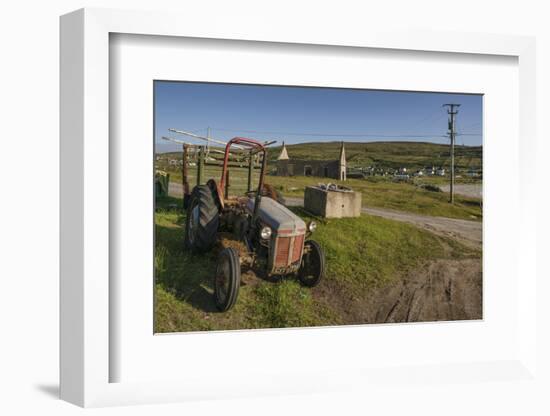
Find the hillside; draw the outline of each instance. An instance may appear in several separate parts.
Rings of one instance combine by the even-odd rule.
[[[396,168],[403,167],[414,169],[430,166],[440,166],[447,167],[450,163],[450,150],[448,145],[424,142],[371,142],[365,143],[345,142],[346,155],[349,167],[357,167],[376,166],[382,168]],[[290,158],[323,160],[324,159],[338,159],[341,142],[318,142],[316,143],[305,143],[286,146]],[[457,169],[479,169],[482,164],[482,146],[459,146],[455,146],[455,161]],[[274,161],[279,154],[282,146],[269,148],[269,160]]]
[[[450,150],[448,145],[424,142],[370,142],[366,143],[350,142],[345,142],[346,154],[349,167],[360,167],[375,166],[381,168],[396,168],[405,167],[409,169],[417,169],[429,166],[435,166],[450,167]],[[290,158],[301,159],[323,160],[338,159],[339,155],[341,142],[309,142],[311,143],[292,144],[286,146]],[[466,146],[456,145],[455,150],[455,161],[457,170],[480,169],[482,165],[482,146]],[[273,146],[268,149],[268,159],[272,167],[283,146]],[[171,152],[162,154],[164,158],[181,159],[181,152]]]

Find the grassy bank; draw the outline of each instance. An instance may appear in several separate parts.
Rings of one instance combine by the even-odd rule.
[[[352,188],[357,191],[362,193],[362,206],[390,209],[411,212],[423,215],[439,216],[451,218],[474,220],[482,220],[481,199],[471,198],[455,194],[455,205],[448,202],[449,197],[448,193],[430,191],[410,182],[395,182],[389,179],[378,177],[366,179],[349,179],[345,181],[336,181],[332,179],[300,176],[288,177],[269,176],[266,181],[274,186],[287,196],[296,197],[303,197],[306,186],[328,181],[341,184]]]
[[[395,169],[403,167],[410,169],[420,169],[430,166],[440,166],[448,169],[450,165],[449,145],[444,144],[410,141],[397,142],[378,141],[374,142],[346,142],[345,145],[348,167],[367,166],[375,166],[381,168],[391,168]],[[341,141],[311,143],[287,144],[287,151],[290,158],[316,160],[338,160],[340,153]],[[482,146],[455,146],[455,167],[459,170],[466,170],[473,167],[480,167],[482,163]],[[274,162],[281,151],[281,146],[273,146],[269,148],[270,162]]]
[[[443,192],[435,192],[424,189],[418,185],[423,183],[428,184],[440,185],[445,184],[445,178],[425,178],[412,182],[394,182],[390,178],[376,177],[365,179],[357,179],[351,178],[344,182],[326,178],[298,176],[284,177],[268,175],[265,181],[280,190],[283,195],[293,197],[303,197],[305,186],[329,182],[338,183],[348,186],[361,193],[363,206],[392,209],[427,215],[473,220],[482,220],[481,199],[455,195],[455,205],[448,204],[448,194]],[[242,194],[246,191],[247,181],[247,169],[232,169],[230,180],[230,194]],[[213,167],[206,167],[204,174],[204,183],[209,177],[219,180],[221,169]],[[170,174],[170,180],[177,183],[181,183],[181,173],[173,170]],[[191,169],[189,181],[193,187],[196,182],[195,169]],[[254,171],[253,184],[258,184],[258,170]],[[457,181],[457,183],[473,183],[471,179],[463,182]]]
[[[325,325],[330,325],[347,323],[346,316],[334,301],[334,297],[341,297],[342,304],[346,304],[346,298],[363,299],[374,288],[384,286],[400,276],[428,261],[440,258],[480,257],[480,253],[465,247],[449,239],[440,237],[406,224],[367,215],[352,219],[330,220],[320,224],[314,237],[325,249],[327,260],[327,277],[317,289],[308,289],[291,279],[278,283],[272,283],[260,279],[252,273],[244,273],[238,301],[234,309],[226,313],[219,313],[215,310],[212,294],[212,283],[217,254],[216,249],[204,255],[192,255],[184,251],[182,242],[184,217],[179,209],[168,209],[174,204],[180,204],[180,200],[169,198],[159,201],[156,214],[155,283],[155,332],[167,332]],[[300,209],[295,209],[298,214],[307,219],[307,214]]]

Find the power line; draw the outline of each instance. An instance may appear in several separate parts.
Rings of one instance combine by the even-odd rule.
[[[217,127],[211,127],[210,129],[215,131],[232,132],[242,133],[261,134],[295,136],[327,137],[334,137],[343,138],[347,137],[354,138],[368,137],[391,138],[446,138],[449,136],[445,134],[433,134],[429,133],[417,134],[419,133],[411,134],[401,133],[397,134],[377,133],[333,133],[311,132],[299,132],[277,131],[247,130],[249,129],[233,129]],[[467,133],[458,133],[455,135],[470,136],[481,136],[481,133],[473,133],[469,132]]]
[[[415,124],[411,127],[411,129],[415,129],[429,121],[433,121],[434,123],[444,116],[440,111],[436,111],[427,117],[423,119],[419,122]]]
[[[214,127],[210,130],[230,132],[236,132],[256,134],[282,135],[293,136],[302,136],[325,137],[356,137],[354,138],[369,137],[394,138],[442,138],[447,136],[443,134],[395,134],[395,135],[371,133],[356,133],[352,134],[346,133],[331,133],[293,132],[271,131],[248,130],[244,129],[230,129]]]

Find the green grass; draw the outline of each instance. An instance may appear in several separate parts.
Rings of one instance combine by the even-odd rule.
[[[217,254],[216,250],[203,255],[192,255],[183,250],[183,229],[184,217],[181,213],[181,201],[173,198],[164,198],[157,202],[155,239],[155,332],[170,332],[331,325],[347,323],[346,316],[334,303],[332,296],[351,296],[362,300],[373,288],[383,286],[424,263],[437,258],[451,258],[480,257],[480,252],[465,247],[447,238],[439,237],[410,225],[367,215],[351,219],[326,220],[320,223],[314,237],[325,250],[327,261],[327,276],[318,288],[310,289],[302,287],[297,281],[290,279],[277,283],[268,282],[249,274],[244,276],[237,303],[233,309],[226,313],[218,313],[215,309],[212,294],[212,284]],[[296,208],[297,213],[307,219],[308,215],[302,209]],[[335,287],[340,289],[336,292],[327,290]]]
[[[303,197],[306,186],[329,181],[351,187],[355,190],[362,193],[362,206],[390,209],[411,212],[419,214],[471,220],[482,220],[482,214],[481,199],[455,195],[455,204],[448,204],[448,193],[429,191],[418,186],[423,183],[428,184],[441,185],[446,182],[437,178],[424,178],[410,182],[395,182],[388,178],[380,177],[372,177],[365,179],[357,179],[351,178],[346,181],[337,181],[333,179],[301,176],[283,177],[268,175],[265,181],[280,190],[283,195],[291,197]],[[230,194],[242,194],[246,191],[247,181],[247,174],[246,169],[232,169],[231,174],[230,187]],[[219,180],[220,172],[218,168],[207,167],[204,176],[205,180],[212,177]],[[181,175],[178,171],[171,173],[170,181],[181,182]],[[196,178],[194,169],[189,180],[191,185],[194,186]],[[253,179],[253,184],[258,184],[257,170]]]
[[[482,203],[481,199],[455,195],[455,205],[448,204],[448,193],[430,191],[417,186],[421,183],[439,185],[448,184],[448,178],[440,177],[425,177],[416,179],[412,182],[403,182],[397,183],[386,177],[370,177],[366,179],[351,179],[341,182],[326,178],[296,176],[292,177],[280,177],[268,175],[265,182],[276,186],[285,196],[302,197],[306,186],[328,181],[341,183],[362,193],[363,206],[405,211],[419,214],[471,220],[482,220]],[[349,167],[374,165],[389,168],[404,167],[414,169],[432,165],[448,167],[448,146],[442,144],[415,142],[380,142],[360,143],[348,142],[345,147]],[[290,158],[307,159],[337,159],[340,151],[340,142],[327,142],[323,143],[305,143],[287,146]],[[456,166],[458,171],[481,166],[482,160],[482,147],[456,147]],[[242,194],[246,191],[247,181],[247,168],[231,168],[230,173],[230,194]],[[181,171],[166,165],[169,158],[181,159],[181,152],[165,153],[162,160],[156,162],[156,168],[169,170],[173,182],[181,182]],[[222,169],[218,167],[206,166],[204,172],[203,182],[210,178],[220,179]],[[280,151],[280,147],[269,147],[269,157],[268,168],[274,168],[275,160]],[[196,183],[196,168],[192,166],[189,170],[189,182],[193,187]],[[457,183],[481,183],[479,179],[474,179],[463,176],[457,179]],[[254,170],[253,184],[257,186],[259,170]]]
[[[293,197],[303,197],[306,186],[328,181],[348,186],[362,193],[362,206],[397,210],[411,212],[423,215],[439,216],[453,218],[473,220],[482,220],[482,214],[481,199],[472,198],[459,195],[455,195],[455,203],[451,205],[448,201],[449,197],[447,193],[430,191],[422,188],[411,182],[395,182],[386,178],[378,177],[366,179],[349,179],[345,181],[338,181],[331,179],[299,176],[287,177],[270,176],[265,180],[281,191],[283,195]]]
[[[422,262],[437,258],[458,258],[476,255],[477,251],[457,243],[453,240],[437,236],[412,225],[375,216],[363,215],[358,218],[347,218],[326,220],[318,226],[314,238],[320,242],[325,250],[329,274],[340,283],[353,286],[358,290],[381,286],[391,281],[393,277],[419,266]],[[297,208],[293,210],[307,220],[311,219],[303,209]]]

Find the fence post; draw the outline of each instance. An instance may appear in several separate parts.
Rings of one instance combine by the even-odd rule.
[[[204,162],[204,146],[199,146],[199,151],[197,167],[197,185],[200,185],[202,181]]]
[[[226,171],[225,190],[225,199],[227,199],[229,195],[229,191],[230,183],[229,185],[230,177],[230,171],[228,170]]]
[[[253,163],[253,156],[252,151],[250,151],[249,156],[248,176],[247,181],[247,190],[248,192],[252,191],[252,183]]]
[[[189,149],[187,144],[182,144],[182,175],[183,197],[183,207],[186,208],[189,197],[188,169],[188,155]]]

